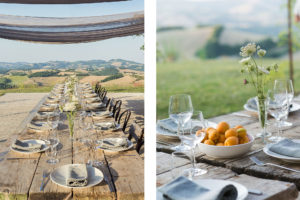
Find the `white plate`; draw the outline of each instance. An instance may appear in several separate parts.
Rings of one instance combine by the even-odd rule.
[[[290,108],[290,112],[294,112],[300,110],[300,104],[295,103],[294,101],[292,104],[292,107]],[[243,106],[245,110],[255,112],[257,112],[257,110],[251,107],[246,103],[247,104],[243,104],[245,105]]]
[[[231,184],[235,186],[238,192],[238,195],[237,200],[241,200],[245,199],[248,195],[248,191],[246,187],[241,184],[240,184],[236,182],[224,180],[214,179],[197,179],[199,180],[194,180],[195,183],[199,183],[198,184],[208,188],[209,189],[214,189],[216,185],[220,185],[220,184],[224,185]],[[156,200],[166,200],[166,198],[164,198],[162,193],[161,192],[157,190]]]
[[[103,181],[104,176],[102,172],[102,171],[97,168],[87,165],[88,179],[88,183],[86,186],[80,187],[71,187],[66,185],[67,171],[68,173],[68,167],[72,165],[80,165],[78,164],[67,164],[69,165],[64,165],[58,168],[54,169],[52,173],[50,174],[50,178],[52,181],[58,185],[69,188],[85,188],[92,187],[98,184]]]
[[[13,148],[12,146],[10,147],[12,151],[14,151],[20,153],[27,154],[38,153],[46,151],[48,148],[49,150],[49,146],[47,146],[45,141],[43,140],[37,140],[31,139],[33,140],[22,140],[22,142],[25,142],[33,144],[42,144],[42,149],[35,151],[29,151],[31,152],[27,151]]]
[[[177,133],[172,132],[157,125],[156,126],[156,131],[157,135],[162,136],[167,138],[168,136],[171,140],[171,138],[174,139],[178,138],[178,137]],[[211,127],[216,128],[217,126],[217,124],[215,122],[207,121],[208,127]]]
[[[127,138],[128,146],[128,147],[123,149],[115,150],[108,149],[102,148],[99,146],[96,148],[103,150],[107,152],[119,152],[128,150],[132,148],[133,147],[133,143],[129,140]],[[100,140],[97,141],[98,144],[100,143],[98,141],[102,141]]]
[[[267,144],[263,149],[264,153],[265,153],[270,156],[274,158],[276,158],[287,162],[294,163],[300,163],[300,158],[291,157],[275,153],[276,152],[270,151],[270,147],[274,144]],[[294,139],[295,140],[291,140],[298,143],[300,143],[300,140]]]

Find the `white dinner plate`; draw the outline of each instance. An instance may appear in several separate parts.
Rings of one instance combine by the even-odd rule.
[[[71,188],[85,188],[92,187],[102,182],[104,176],[102,172],[102,171],[97,168],[87,165],[88,179],[88,183],[86,186],[80,187],[71,187],[66,185],[67,174],[69,166],[74,165],[80,165],[78,164],[67,164],[69,165],[64,165],[57,168],[53,170],[53,171],[50,175],[50,179],[56,184],[64,187]]]
[[[267,144],[263,149],[264,153],[274,158],[275,158],[291,163],[300,163],[300,158],[286,156],[284,155],[278,154],[270,150],[270,147],[274,144]],[[294,139],[291,141],[295,142],[300,143],[300,140]]]
[[[216,185],[220,185],[220,184],[224,185],[231,184],[235,186],[238,192],[238,195],[237,200],[241,200],[245,199],[248,195],[248,189],[244,186],[243,185],[236,182],[224,180],[214,179],[197,179],[199,180],[194,180],[194,182],[209,189],[214,189]],[[164,198],[162,193],[161,192],[157,190],[156,200],[166,200],[166,198]]]
[[[119,149],[116,150],[103,148],[99,146],[96,148],[103,150],[107,152],[119,152],[128,150],[132,148],[133,147],[133,143],[129,140],[127,138],[128,146],[127,148]],[[99,140],[98,139],[97,144],[101,144],[99,143],[103,141]],[[118,139],[117,137],[116,139]]]
[[[30,140],[22,140],[22,142],[24,142],[34,144],[42,144],[42,149],[35,151],[27,151],[14,148],[12,146],[10,147],[12,151],[14,151],[20,153],[27,154],[38,153],[46,151],[48,148],[49,150],[49,147],[44,140],[38,140],[32,139]]]
[[[178,137],[177,133],[172,132],[166,129],[165,129],[158,125],[156,125],[156,131],[157,135],[172,139],[177,139]],[[208,127],[211,127],[216,128],[217,126],[218,125],[214,122],[208,121],[207,122]]]
[[[293,101],[292,106],[290,109],[290,112],[294,112],[300,110],[300,104],[298,104],[294,102]],[[247,104],[243,104],[245,105],[243,106],[245,110],[253,112],[257,112],[257,109],[252,108],[254,107],[249,106],[249,104],[245,103]]]

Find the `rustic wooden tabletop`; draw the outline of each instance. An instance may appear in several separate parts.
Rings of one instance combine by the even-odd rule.
[[[198,151],[196,154],[197,163],[208,169],[208,173],[200,178],[213,178],[234,180],[243,184],[250,189],[257,189],[263,192],[263,195],[259,196],[255,195],[249,195],[247,199],[296,199],[298,195],[298,191],[297,188],[300,189],[300,173],[289,171],[271,166],[258,166],[248,158],[251,156],[255,156],[260,160],[264,162],[268,162],[299,170],[300,170],[300,164],[288,163],[271,157],[265,154],[262,150],[265,145],[260,138],[255,138],[254,144],[249,153],[238,158],[228,159],[217,159],[209,157]],[[168,140],[158,136],[157,139],[157,186],[161,185],[171,180],[170,171],[171,169],[169,160],[171,159],[172,145],[178,144],[178,141]],[[247,132],[255,136],[260,130],[258,119],[256,115],[247,111],[240,111],[209,119],[209,121],[216,122],[227,121],[231,126],[242,125],[247,129]],[[284,128],[283,136],[289,138],[296,139],[300,139],[300,111],[296,111],[289,114],[288,121],[293,123],[292,127]],[[276,130],[275,126],[270,125],[267,131],[274,133]],[[300,103],[300,96],[294,99],[294,102]],[[267,123],[271,124],[274,123],[274,119],[270,118]],[[188,167],[189,163],[184,164],[186,165],[180,165],[183,169]]]
[[[49,159],[44,153],[39,153],[28,155],[21,154],[9,151],[10,140],[0,145],[0,153],[4,154],[8,152],[4,158],[18,158],[13,160],[5,159],[0,159],[0,199],[31,199],[35,200],[50,199],[144,199],[144,161],[134,149],[118,153],[108,153],[98,149],[95,152],[77,140],[83,137],[87,137],[86,133],[75,131],[73,141],[70,138],[66,120],[59,126],[58,135],[60,141],[58,155],[59,163],[52,165],[47,163],[46,160]],[[99,168],[107,178],[94,187],[81,189],[82,188],[71,189],[62,187],[55,184],[47,177],[44,191],[40,191],[40,187],[43,177],[43,170],[50,170],[66,164],[77,163],[87,163],[91,158],[104,164]],[[41,134],[28,134],[26,125],[34,117],[40,106],[44,102],[44,98],[35,108],[23,123],[16,134],[18,138],[25,139],[38,139],[44,136]],[[117,132],[109,131],[99,131],[88,135],[88,137],[95,140],[105,137],[112,137],[125,134],[121,131]]]

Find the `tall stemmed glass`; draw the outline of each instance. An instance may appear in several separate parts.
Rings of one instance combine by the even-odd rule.
[[[202,175],[208,172],[205,170],[201,169],[196,166],[195,154],[195,150],[198,144],[203,140],[205,136],[205,132],[203,131],[206,127],[205,125],[205,121],[203,115],[201,111],[194,111],[190,121],[189,122],[190,132],[187,133],[183,135],[181,139],[184,144],[190,146],[191,148],[191,158],[192,168],[188,169],[187,170],[192,177],[194,177]]]
[[[277,136],[272,136],[268,139],[273,142],[277,142],[283,139],[282,134],[281,120],[286,116],[289,110],[289,102],[286,88],[282,85],[276,85],[276,88],[274,85],[274,89],[268,91],[268,112],[276,119],[277,123]]]
[[[181,137],[182,139],[182,137],[185,133],[186,132],[184,127],[185,123],[189,121],[192,116],[193,112],[193,108],[191,99],[190,95],[182,94],[177,94],[179,95],[174,95],[170,97],[169,108],[169,117],[177,123],[178,129],[177,134],[181,141],[181,144],[175,147],[173,147],[173,150],[180,151],[182,151],[190,149],[190,147],[183,144]]]
[[[275,80],[274,87],[282,87],[282,88],[286,87],[287,91],[288,100],[289,100],[290,107],[291,108],[293,97],[294,99],[294,90],[292,80],[288,79],[284,79],[280,80]],[[288,117],[289,113],[289,109],[285,116],[283,118],[281,122],[281,127],[289,127],[293,125],[291,122],[287,122]]]

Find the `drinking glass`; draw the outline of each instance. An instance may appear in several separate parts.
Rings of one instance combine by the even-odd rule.
[[[189,150],[186,150],[182,151],[176,151],[172,152],[172,156],[171,169],[172,178],[174,179],[180,176],[184,176],[190,178],[188,179],[192,179],[192,175],[190,171],[183,168],[182,166],[184,166],[190,163],[190,155],[189,157],[190,152]]]
[[[286,87],[287,90],[287,94],[290,106],[292,106],[292,101],[294,97],[294,90],[292,80],[288,79],[283,79],[281,80],[275,80],[274,87]],[[289,127],[293,125],[291,122],[287,122],[289,111],[288,111],[286,115],[285,115],[281,121],[281,127]]]
[[[49,158],[46,162],[50,164],[55,164],[59,162],[60,161],[56,158],[57,154],[57,147],[59,143],[59,140],[56,133],[55,132],[51,132],[53,133],[49,134],[47,139],[46,144],[47,145],[49,146],[49,149],[46,150],[46,154]]]
[[[277,121],[276,126],[277,124],[277,136],[272,136],[268,139],[273,142],[277,142],[283,139],[282,134],[281,124],[281,120],[286,116],[289,110],[289,102],[288,98],[287,91],[285,88],[278,85],[276,86],[278,87],[274,87],[274,89],[268,91],[268,110],[269,114],[273,116],[276,120]]]
[[[181,139],[184,144],[190,147],[191,147],[191,158],[192,168],[186,170],[190,171],[189,172],[193,177],[202,175],[206,173],[207,173],[207,171],[196,167],[195,152],[195,150],[198,144],[204,139],[205,135],[206,135],[204,131],[206,127],[205,125],[205,121],[203,115],[201,111],[194,111],[190,121],[188,123],[189,128],[190,126],[190,131],[187,133],[183,135]]]
[[[172,149],[177,151],[190,149],[191,148],[185,145],[184,145],[181,139],[183,135],[187,132],[184,127],[185,123],[189,121],[191,117],[193,112],[193,108],[191,99],[190,95],[182,94],[177,94],[179,95],[174,95],[170,97],[169,108],[169,117],[173,120],[174,120],[177,125],[178,128],[177,133],[181,141],[181,144],[175,147]]]

